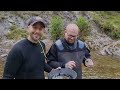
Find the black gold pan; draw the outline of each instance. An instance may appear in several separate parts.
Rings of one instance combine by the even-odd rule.
[[[63,68],[59,69],[53,70],[49,73],[48,74],[48,79],[76,79],[77,75],[77,74],[74,70],[67,68]]]

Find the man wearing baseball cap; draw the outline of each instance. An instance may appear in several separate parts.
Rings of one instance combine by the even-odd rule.
[[[46,26],[44,21],[41,17],[35,16],[37,17],[32,17],[28,20],[27,25],[27,29],[28,34],[27,38],[22,40],[15,44],[9,53],[5,64],[3,75],[3,79],[45,79],[44,72],[44,71],[49,72],[53,69],[45,62],[45,44],[43,42],[39,41]]]

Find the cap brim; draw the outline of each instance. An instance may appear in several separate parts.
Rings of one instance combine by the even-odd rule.
[[[34,25],[35,23],[40,22],[42,23],[44,27],[46,27],[45,23],[42,21],[35,21],[29,25]]]

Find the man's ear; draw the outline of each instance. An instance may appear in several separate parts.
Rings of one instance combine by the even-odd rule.
[[[64,32],[64,36],[66,32],[66,31],[65,29]]]
[[[30,27],[31,26],[27,26],[26,29],[27,33],[28,31]]]
[[[26,29],[26,31],[27,34],[28,36],[30,31],[29,30],[30,26],[27,26]]]
[[[66,30],[64,30],[64,33],[66,33]]]

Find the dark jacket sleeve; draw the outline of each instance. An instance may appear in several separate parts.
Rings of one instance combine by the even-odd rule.
[[[48,58],[47,62],[50,66],[54,68],[61,67],[65,67],[65,63],[63,62],[58,62],[57,51],[57,46],[56,48],[55,44],[53,44],[47,54],[47,58]]]
[[[85,48],[85,56],[86,58],[90,58],[91,57],[90,52],[90,51],[86,46]]]
[[[22,63],[22,54],[19,49],[20,48],[15,47],[14,46],[10,52],[9,52],[5,65],[3,75],[3,79],[14,79],[16,74],[20,67]]]
[[[83,61],[84,67],[85,65],[85,60],[91,57],[90,52],[90,51],[85,45],[85,57]]]
[[[45,60],[44,71],[49,72],[52,70],[52,67],[47,64]],[[44,43],[42,42],[41,42],[44,50],[45,56],[46,54],[46,48]],[[46,55],[45,58],[47,61]]]
[[[49,73],[52,69],[51,65],[50,67],[46,62],[45,65],[44,70]]]

